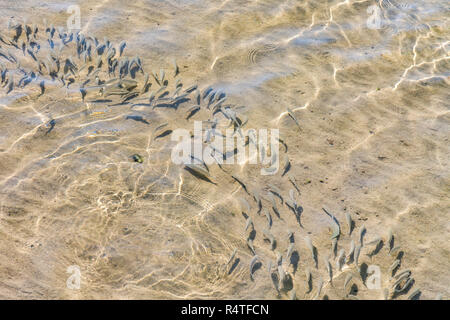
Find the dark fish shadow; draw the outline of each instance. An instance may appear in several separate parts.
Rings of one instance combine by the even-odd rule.
[[[423,292],[419,291],[415,294],[413,294],[415,295],[411,297],[411,300],[420,300],[420,297],[422,293]]]
[[[353,284],[350,289],[350,290],[348,294],[351,295],[355,296],[357,295],[359,290],[357,285],[355,284]]]
[[[89,76],[92,71],[94,70],[94,66],[90,66],[89,65],[88,70],[87,76]]]
[[[368,265],[366,263],[362,263],[360,266],[360,274],[362,281],[365,286],[367,278],[368,274],[367,272],[368,268]]]
[[[158,108],[166,108],[177,109],[177,106],[173,103],[158,103],[160,104],[155,104],[153,107],[153,109]]]
[[[272,251],[276,249],[277,245],[277,241],[275,239],[271,245],[271,249]],[[264,241],[268,243],[271,243],[270,239],[265,238]]]
[[[316,247],[314,245],[313,247],[313,261],[314,259],[316,270],[318,267],[318,252]]]
[[[355,227],[355,223],[352,219],[350,227],[349,235],[351,235]]]
[[[277,273],[273,272],[270,275],[273,285],[274,285],[277,292],[278,296],[280,295],[279,286],[278,288],[279,280]]]
[[[131,107],[140,106],[150,107],[152,105],[148,103],[135,103],[134,105],[133,103]]]
[[[133,66],[130,70],[130,72],[129,70],[132,79],[135,79],[136,75],[137,72],[140,68],[136,66]]]
[[[254,240],[256,237],[256,230],[253,229],[250,233],[248,237],[249,240]]]
[[[240,261],[240,258],[236,258],[233,263],[231,267],[228,272],[228,276],[229,275],[235,270],[238,265]]]
[[[361,234],[360,240],[361,246],[362,248],[364,244],[364,237],[367,231],[367,230],[364,229],[362,233]]]
[[[349,254],[348,261],[345,263],[350,264],[354,261],[354,250],[351,254],[350,256]],[[337,250],[337,246],[336,245],[335,251]]]
[[[394,292],[393,296],[393,300],[394,299],[399,296],[407,294],[412,288],[414,286],[415,282],[415,280],[411,278],[409,279],[412,279],[406,286],[400,289],[400,292]]]
[[[400,251],[397,255],[396,259],[400,260],[400,262],[401,262],[404,255],[404,252],[402,251]]]
[[[293,288],[293,280],[290,274],[287,274],[282,284],[282,291],[285,292],[291,291]]]
[[[383,248],[384,244],[383,240],[381,240],[377,245],[373,251],[368,254],[368,256],[372,258],[375,255]]]
[[[272,209],[276,216],[281,220],[282,220],[282,219],[277,208],[273,206],[272,205]]]
[[[196,172],[196,171],[189,167],[185,166],[184,169],[197,178],[198,178],[207,182],[211,183],[215,185],[217,185],[218,184],[214,182],[207,177]]]
[[[212,90],[214,89],[210,88],[206,90],[203,95],[203,99],[205,99],[205,97],[207,97],[211,91],[214,91]]]
[[[301,222],[301,215],[303,212],[303,207],[301,206],[297,206],[296,215],[296,219],[300,227],[303,228],[303,226]]]
[[[90,101],[92,103],[108,103],[113,101],[109,99],[99,99]]]
[[[200,107],[199,107],[195,109],[190,112],[186,118],[186,120],[188,120],[197,113],[200,109]]]
[[[130,119],[135,121],[144,123],[145,124],[151,124],[141,116],[132,115],[128,115],[126,118],[126,120]]]
[[[45,83],[44,80],[42,80],[39,85],[41,90],[41,93],[38,95],[40,96],[44,94],[46,89],[45,87]]]
[[[146,83],[148,84],[144,87],[143,92],[143,93],[147,93],[152,84],[153,83]]]
[[[46,132],[45,135],[49,134],[54,128],[56,124],[56,122],[53,118],[52,121],[51,119],[47,125],[47,126],[51,126],[50,127]]]
[[[288,149],[288,146],[283,140],[279,139],[277,140],[283,145],[285,149],[285,153],[287,153]]]
[[[295,243],[295,237],[293,232],[289,237],[289,242],[291,243]]]
[[[313,288],[312,278],[311,276],[308,280],[307,284],[308,286],[308,291],[306,291],[306,293],[310,293],[311,292]]]
[[[394,277],[396,273],[400,268],[402,264],[401,259],[400,262],[392,271],[392,272],[390,276],[393,277]]]
[[[191,99],[189,98],[180,98],[182,99],[176,100],[173,104],[175,109],[178,109],[179,106],[184,103],[191,101]]]
[[[297,250],[296,250],[291,254],[290,258],[290,262],[293,266],[293,274],[295,275],[298,268],[299,258],[300,260],[299,254]]]

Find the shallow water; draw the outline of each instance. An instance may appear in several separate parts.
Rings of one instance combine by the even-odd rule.
[[[292,213],[278,202],[281,218],[272,213],[272,233],[277,240],[277,250],[284,256],[289,243],[287,229],[294,232],[300,258],[297,272],[286,262],[298,299],[314,298],[316,288],[307,294],[304,269],[312,268],[314,284],[320,276],[327,279],[323,258],[331,258],[330,221],[320,208],[326,208],[340,220],[342,232],[346,234],[345,213],[349,211],[357,225],[351,237],[356,241],[361,224],[367,228],[367,242],[379,236],[386,240],[389,227],[404,252],[400,269],[411,269],[422,299],[432,299],[441,293],[447,299],[450,293],[449,210],[449,110],[450,102],[449,17],[450,5],[445,1],[231,1],[79,1],[82,33],[117,43],[126,39],[126,55],[141,57],[145,70],[173,74],[173,58],[177,61],[185,88],[197,82],[200,88],[211,86],[226,93],[229,99],[248,119],[247,128],[278,128],[288,150],[281,149],[281,163],[286,156],[291,160],[290,172],[300,189],[299,204],[303,207],[301,228]],[[266,266],[270,260],[275,267],[276,256],[262,236],[267,218],[257,214],[254,201],[225,171],[213,166],[210,173],[217,186],[197,179],[169,160],[173,145],[168,138],[154,140],[154,128],[167,121],[170,128],[194,129],[192,123],[185,120],[185,110],[151,110],[82,101],[74,84],[69,90],[54,84],[40,97],[38,84],[0,94],[0,298],[92,298],[147,299],[212,298],[277,299]],[[10,19],[65,27],[70,3],[58,0],[44,6],[35,1],[21,1],[19,7],[0,0],[2,22]],[[226,168],[246,182],[250,192],[266,193],[268,183],[281,189],[286,199],[293,186],[285,176],[261,176],[258,165],[233,165]],[[254,282],[248,275],[252,254],[246,244],[245,220],[242,216],[239,198],[247,199],[256,231],[255,248],[263,266],[254,272]],[[383,287],[389,282],[388,268],[395,259],[384,249],[372,258],[362,253],[359,262],[381,266]],[[342,273],[334,269],[335,286],[326,283],[322,294],[334,298],[343,298],[340,288],[347,272],[357,273],[349,264]],[[81,273],[81,286],[77,291],[66,287],[67,267],[77,265]],[[319,269],[314,268],[303,238],[308,234],[319,251]],[[383,298],[382,289],[372,290],[357,282],[361,298]],[[382,23],[374,29],[368,7],[377,5]],[[226,263],[236,247],[239,262],[231,274]],[[347,252],[351,238],[344,234],[338,242]],[[150,124],[126,119],[129,115],[142,115]],[[138,153],[145,157],[142,164],[131,161],[131,155]],[[288,114],[287,107],[294,112],[299,128]],[[280,298],[287,299],[290,293],[282,293]],[[47,126],[55,118],[54,129]],[[270,211],[270,200],[263,203]]]

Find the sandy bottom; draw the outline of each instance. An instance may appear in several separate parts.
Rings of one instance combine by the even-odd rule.
[[[79,79],[68,89],[50,85],[42,96],[37,82],[7,93],[7,86],[0,91],[0,298],[7,299],[288,299],[294,296],[299,299],[383,299],[385,289],[389,289],[389,298],[404,299],[419,288],[421,299],[448,298],[450,294],[449,78],[450,74],[448,4],[444,1],[380,1],[381,27],[368,29],[369,9],[374,1],[139,1],[88,1],[79,1],[82,32],[104,42],[105,37],[115,44],[126,40],[125,55],[139,56],[146,72],[165,70],[169,84],[174,84],[174,58],[177,63],[184,88],[197,83],[201,93],[208,85],[225,93],[229,102],[248,120],[243,129],[280,129],[280,165],[289,159],[291,166],[288,174],[260,175],[261,164],[210,165],[212,184],[197,178],[170,160],[173,143],[168,136],[155,139],[157,126],[168,122],[167,128],[193,130],[193,120],[210,120],[210,113],[202,104],[202,110],[187,121],[186,113],[192,103],[177,109],[96,103],[91,93],[83,102],[78,91]],[[68,3],[59,0],[43,7],[38,1],[22,1],[15,7],[0,1],[2,22],[11,18],[43,26],[43,19],[57,27],[66,27]],[[411,269],[411,286],[401,294],[393,295],[390,266],[397,259],[401,261],[396,273]],[[357,246],[362,225],[367,229],[359,258],[359,270],[351,258],[339,271],[338,256],[342,248],[348,256],[352,239]],[[341,227],[336,254],[331,251],[333,221],[321,208],[335,215]],[[78,266],[82,276],[79,290],[67,286],[69,266]],[[370,288],[367,267],[380,267],[380,288]],[[272,249],[262,231],[269,229],[265,209],[270,214],[276,247]],[[292,193],[298,202],[301,224],[286,203]],[[246,242],[250,236],[257,256],[255,268],[249,268],[254,255]],[[306,242],[309,236],[316,250],[317,267]],[[394,234],[394,252],[389,252],[388,231]],[[346,222],[346,212],[355,220],[351,234]],[[255,194],[261,195],[263,209],[259,214]],[[148,123],[127,118],[130,114],[142,116]],[[143,163],[132,161],[132,154],[142,155]],[[382,242],[378,251],[371,242],[380,237]],[[326,261],[330,262],[333,276],[331,282]],[[280,190],[283,201],[269,190]],[[310,291],[306,271],[312,272]],[[11,50],[25,59],[20,48]],[[253,221],[246,230],[246,215]],[[286,282],[271,281],[286,276]],[[300,125],[288,114],[288,107]],[[245,189],[232,176],[245,183]],[[56,125],[49,131],[52,118]],[[283,256],[278,268],[277,256]]]

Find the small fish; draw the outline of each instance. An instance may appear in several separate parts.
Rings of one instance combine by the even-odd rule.
[[[216,184],[215,182],[211,180],[210,176],[208,171],[197,165],[193,164],[186,164],[184,168],[187,171],[196,177],[205,181],[212,183],[212,184]]]
[[[240,197],[239,200],[243,206],[241,206],[241,210],[243,211],[241,212],[249,212],[251,211],[251,207],[247,200],[244,198]],[[243,209],[245,208],[242,208],[243,207],[245,207],[246,210]]]
[[[337,238],[333,238],[335,239],[332,239],[332,245],[331,250],[334,258],[336,257],[337,247],[337,240],[338,242]]]
[[[297,298],[296,293],[294,289],[292,289],[289,296],[290,300],[297,300]]]
[[[338,238],[340,234],[340,226],[338,221],[335,216],[327,211],[326,209],[322,208],[323,211],[329,216],[330,216],[335,223],[335,227],[333,233],[331,237],[331,239]]]
[[[358,269],[359,272],[360,268],[359,270],[359,265],[358,261],[361,249],[362,248],[360,244],[358,244],[357,246],[356,244],[354,255],[354,259],[355,265]]]
[[[286,280],[286,274],[281,264],[280,266],[279,264],[278,269],[278,273],[280,277],[279,283],[280,282],[281,284],[283,288],[284,286],[284,284]]]
[[[359,237],[361,247],[363,247],[364,243],[363,245],[363,239],[366,232],[366,229],[364,225],[360,228],[358,239]]]
[[[291,165],[290,161],[288,157],[286,157],[285,163],[283,167],[283,170],[281,176],[283,176],[290,170],[291,166]]]
[[[272,224],[272,218],[268,210],[264,208],[263,209],[264,215],[266,216],[269,228],[271,228]]]
[[[177,64],[175,59],[173,59],[174,71],[174,77],[176,77],[179,73],[179,68]]]
[[[294,233],[292,231],[288,231],[288,239],[290,243],[295,243]]]
[[[376,254],[379,250],[381,245],[382,245],[382,240],[379,236],[372,241],[366,244],[369,245],[374,245],[374,247],[372,251],[367,254],[370,258],[371,257]]]
[[[162,84],[163,83],[164,83],[165,72],[164,69],[160,69],[160,78],[159,78]]]
[[[349,212],[346,212],[345,214],[348,227],[349,227],[349,233],[347,234],[351,235],[353,226],[353,221],[351,216]]]
[[[139,122],[141,122],[147,124],[151,124],[141,116],[135,115],[130,115],[126,116],[127,121],[129,119]]]
[[[39,84],[39,86],[41,90],[40,95],[44,94],[45,92],[45,82],[43,79]]]
[[[144,83],[143,85],[140,93],[143,94],[147,92],[150,84],[149,83],[149,74],[147,73],[145,73],[144,78]]]
[[[281,252],[280,254],[277,250],[276,254],[277,258],[276,262],[277,266],[278,266],[282,265],[283,261],[283,256],[282,258]]]
[[[249,194],[249,193],[246,186],[240,179],[233,175],[230,176],[235,180],[235,181],[239,183],[246,193]]]
[[[235,249],[234,250],[226,264],[227,265],[232,262],[237,252],[237,248]]]
[[[389,232],[387,241],[389,249],[389,254],[393,248],[394,244],[394,237],[392,231],[392,229],[389,229]]]
[[[396,280],[400,279],[404,277],[409,277],[411,275],[411,271],[408,269],[405,270],[397,274],[395,277]]]
[[[293,112],[290,108],[287,108],[288,115],[292,118],[298,127],[301,128],[299,123]]]
[[[259,214],[261,212],[262,208],[262,204],[261,199],[258,193],[256,192],[253,193],[253,198],[256,203],[258,207],[258,209],[257,213]]]
[[[349,252],[347,257],[347,261],[351,261],[349,260],[353,259],[355,248],[355,243],[353,239],[352,238],[350,245],[350,247]]]
[[[255,249],[254,248],[253,241],[250,237],[248,240],[247,238],[247,244],[249,248],[253,254],[254,255],[256,255]]]
[[[188,120],[193,116],[200,110],[200,106],[194,106],[192,107],[187,111],[188,115],[187,114],[186,120]]]
[[[389,253],[390,255],[394,255],[401,250],[401,247],[399,246],[397,246],[393,248]]]
[[[126,42],[125,41],[121,41],[119,45],[119,56],[122,56],[124,50],[126,46]]]
[[[311,253],[312,259],[315,261],[316,258],[315,257],[314,247],[311,240],[309,236],[306,236],[304,239],[307,246]]]
[[[269,240],[269,241],[271,245],[271,250],[274,250],[276,245],[276,241],[273,235],[266,229],[263,230],[263,234],[265,237],[265,239]]]
[[[271,184],[267,185],[269,186],[269,191],[273,194],[277,196],[281,201],[282,205],[284,202],[284,200],[281,194],[282,194],[281,190],[275,186]]]
[[[276,273],[269,272],[272,282],[273,285],[279,296],[280,293],[279,286],[279,281],[276,275]]]
[[[142,156],[138,154],[134,154],[132,157],[132,158],[134,162],[143,163],[144,160]]]
[[[154,140],[156,140],[156,139],[164,137],[171,134],[173,131],[169,129],[170,130],[166,130],[160,134],[156,136],[155,136]]]
[[[391,265],[392,266],[390,266],[388,271],[391,276],[393,276],[395,274],[395,270],[399,267],[401,262],[400,259],[396,259]]]
[[[257,261],[258,259],[259,261],[259,257],[256,255],[254,255],[250,262],[250,278],[253,282],[254,281],[253,276],[253,270]]]
[[[254,230],[254,225],[252,220],[250,216],[249,215],[246,221],[245,231],[247,231],[250,226],[252,227],[252,230]]]
[[[283,145],[285,149],[285,153],[287,153],[288,149],[288,146],[287,145],[282,139],[278,138],[278,141]]]
[[[306,277],[306,281],[308,288],[307,294],[308,293],[312,291],[312,277],[311,272],[309,268],[306,268],[305,271]]]
[[[421,293],[420,289],[416,289],[414,292],[409,295],[407,299],[410,300],[414,300],[414,299],[419,297]]]
[[[348,273],[346,276],[345,280],[344,281],[344,292],[347,292],[347,289],[346,289],[352,278],[353,277],[351,273]]]
[[[318,280],[317,287],[317,292],[314,298],[313,299],[313,300],[317,300],[320,297],[323,286],[323,280],[321,276],[320,275]]]
[[[286,260],[288,260],[292,254],[292,253],[294,249],[294,243],[290,243],[287,249],[286,258]]]
[[[12,90],[13,92],[14,86],[14,78],[12,74],[9,79],[9,83],[7,89],[8,87],[6,94],[9,94]]]
[[[412,278],[407,278],[406,282],[402,285],[401,286],[401,281],[400,281],[393,287],[396,294],[402,293],[404,291],[413,283],[414,279]]]
[[[390,289],[386,288],[383,290],[383,294],[384,300],[388,300],[389,298],[389,290]]]
[[[206,99],[208,96],[213,90],[213,88],[212,87],[208,87],[203,91],[203,95],[202,99]]]
[[[344,249],[341,249],[339,252],[336,263],[336,266],[339,271],[341,271],[342,267],[342,266],[345,262],[345,253]]]
[[[192,86],[188,88],[183,92],[190,93],[196,90],[198,86],[196,85],[192,85]]]
[[[332,269],[331,264],[328,259],[324,259],[324,260],[327,270],[329,278],[329,282],[332,283],[333,277]]]

